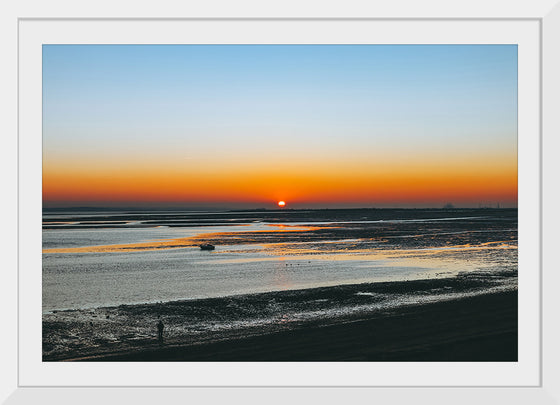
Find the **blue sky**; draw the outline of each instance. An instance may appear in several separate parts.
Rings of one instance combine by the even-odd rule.
[[[501,159],[517,159],[517,47],[513,45],[43,45],[43,130],[45,161],[83,158],[88,161],[115,156],[126,157],[152,153],[163,159],[173,159],[178,148],[188,155],[203,157],[211,164],[212,159],[250,159],[265,155],[272,149],[293,155],[294,161],[304,155],[327,160],[341,154],[346,156],[391,155],[397,160],[414,153],[438,153],[445,155],[475,154],[479,151],[495,151]]]

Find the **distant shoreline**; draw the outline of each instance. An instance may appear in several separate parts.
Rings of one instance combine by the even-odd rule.
[[[517,291],[508,291],[463,298],[455,300],[412,306],[371,314],[364,318],[340,319],[336,324],[324,326],[312,325],[296,329],[203,344],[178,344],[82,357],[76,356],[64,360],[71,361],[317,361],[517,361],[518,338]]]
[[[501,207],[487,206],[465,207],[449,207],[440,206],[414,207],[321,207],[281,208],[277,207],[271,208],[258,207],[254,208],[208,207],[113,207],[100,206],[98,207],[92,206],[76,206],[74,207],[43,207],[42,212],[47,213],[84,212],[96,212],[111,213],[128,212],[132,213],[153,212],[169,213],[192,212],[270,212],[293,211],[326,211],[349,210],[514,210],[518,209],[517,207],[499,206]]]

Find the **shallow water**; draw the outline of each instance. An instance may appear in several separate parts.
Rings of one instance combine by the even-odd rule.
[[[454,276],[460,272],[517,270],[517,210],[431,210],[331,210],[333,211],[222,213],[123,213],[48,215],[44,216],[43,245],[43,311],[111,306],[115,305],[228,296],[233,295],[382,281],[396,281]],[[197,246],[201,241],[216,244],[215,251],[201,251]],[[217,221],[208,225],[198,226],[203,221]]]

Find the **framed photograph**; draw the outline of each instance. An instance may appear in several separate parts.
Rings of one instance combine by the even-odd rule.
[[[545,361],[546,339],[543,314],[555,301],[543,301],[545,294],[542,259],[542,160],[543,112],[552,107],[543,96],[543,49],[560,17],[557,6],[552,13],[529,17],[431,18],[315,18],[55,19],[18,17],[19,260],[18,266],[18,389],[11,398],[15,403],[42,394],[47,387],[98,387],[90,400],[101,401],[110,386],[120,394],[156,398],[161,387],[306,387],[385,388],[375,394],[402,401],[419,396],[444,404],[457,396],[470,403],[498,396],[514,402],[558,400],[557,390],[549,382],[557,366]]]

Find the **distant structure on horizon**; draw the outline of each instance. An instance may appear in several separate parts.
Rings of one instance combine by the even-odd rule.
[[[451,203],[450,202],[446,203],[443,207],[445,209],[452,209],[457,208]]]
[[[484,203],[480,202],[478,207],[482,209],[489,209],[494,208],[499,209],[500,207],[499,201],[495,206],[491,203]]]

